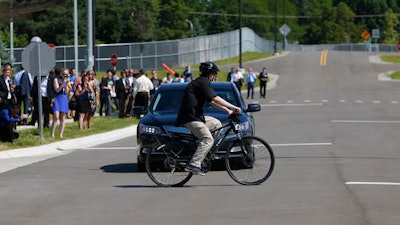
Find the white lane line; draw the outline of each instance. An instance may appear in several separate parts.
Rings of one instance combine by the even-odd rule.
[[[374,100],[373,102],[374,104],[378,104],[382,102],[379,100]]]
[[[396,101],[391,101],[392,104],[398,104],[400,102]]]
[[[365,101],[361,100],[357,100],[354,102],[359,103],[363,103]]]
[[[383,121],[367,120],[332,120],[329,122],[336,123],[382,123],[386,124],[390,123],[391,124],[396,123],[400,123],[400,121]]]
[[[326,103],[328,103],[328,100],[324,99],[322,99],[321,102]]]
[[[331,143],[284,143],[280,144],[271,144],[271,146],[329,146],[333,144]]]
[[[345,103],[347,101],[342,99],[338,101],[341,103]]]
[[[135,147],[87,147],[89,148],[85,148],[83,149],[90,150],[134,150],[139,148]]]
[[[321,103],[303,103],[305,104],[301,103],[285,104],[281,104],[275,103],[277,104],[263,104],[260,106],[322,106],[325,104]]]
[[[386,182],[346,182],[346,185],[381,185],[396,186],[400,186],[400,183]]]

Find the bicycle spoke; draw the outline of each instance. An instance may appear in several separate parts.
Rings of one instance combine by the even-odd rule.
[[[146,170],[148,175],[153,182],[160,186],[168,187],[169,186],[182,186],[191,178],[192,174],[188,172],[184,171],[183,167],[177,158],[173,146],[163,145],[165,146],[155,148],[147,153],[146,158]]]
[[[271,148],[266,142],[261,139],[257,137],[250,136],[243,138],[244,148],[245,146],[248,156],[243,152],[228,151],[226,155],[226,167],[229,175],[237,182],[244,185],[255,185],[260,184],[269,178],[273,170],[274,166],[274,156]]]

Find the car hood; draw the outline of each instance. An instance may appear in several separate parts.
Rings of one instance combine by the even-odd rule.
[[[157,127],[166,126],[174,126],[176,125],[176,121],[177,115],[175,114],[171,114],[159,115],[155,116],[154,114],[150,113],[148,113],[141,119],[140,124],[142,124],[152,126],[159,126]],[[223,124],[228,122],[228,118],[227,114],[223,113],[206,113],[206,115],[212,116],[216,118],[221,121],[222,125]],[[242,114],[241,119],[241,121],[243,116]]]

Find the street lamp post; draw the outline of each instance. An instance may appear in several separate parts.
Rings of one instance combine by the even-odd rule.
[[[93,45],[93,7],[92,9],[93,4],[92,0],[87,0],[87,62],[86,69],[88,70],[92,70],[94,65]]]
[[[242,68],[242,0],[239,0],[239,68]]]
[[[277,51],[277,0],[275,0],[274,3],[274,52],[276,55]]]
[[[74,24],[74,66],[76,71],[80,71],[78,67],[79,67],[78,62],[78,11],[77,0],[74,0],[74,8],[73,12]]]
[[[283,12],[283,24],[286,24],[285,17],[285,0],[283,0],[283,10],[282,8]],[[284,51],[285,49],[286,35],[285,33],[283,43],[282,45]]]
[[[13,1],[10,1],[10,16],[11,14],[10,21],[10,54],[11,52],[10,58],[11,64],[14,64],[14,31],[13,14]]]

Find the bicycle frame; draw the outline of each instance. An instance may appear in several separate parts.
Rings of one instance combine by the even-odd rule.
[[[235,123],[231,118],[229,122],[221,127],[214,129],[213,129],[209,131],[213,134],[218,134],[216,138],[214,139],[214,143],[212,147],[205,157],[204,162],[210,161],[210,160],[214,159],[214,153],[218,151],[220,147],[222,142],[227,138],[230,133],[232,133],[236,136],[236,140],[242,142],[242,137],[239,131],[240,130],[235,127],[239,124]],[[181,134],[183,133],[173,132],[167,132],[169,133],[159,135],[162,137],[166,137],[171,141],[178,141],[176,142],[183,140],[190,142],[194,142],[194,141],[198,140],[193,134],[187,135]],[[155,134],[154,138],[155,142],[155,147],[159,147],[164,145],[163,140],[160,140]],[[248,153],[247,152],[245,148],[241,148],[242,152],[243,150],[246,155]],[[222,129],[223,130],[222,133],[220,133]],[[176,134],[177,136],[173,135]]]
[[[242,135],[239,123],[236,118],[230,116],[230,122],[216,129],[210,131],[215,136],[213,145],[205,157],[202,163],[201,168],[204,173],[208,172],[212,167],[212,162],[223,158],[225,163],[226,169],[230,177],[239,184],[248,185],[255,185],[260,184],[266,180],[271,175],[274,165],[274,155],[268,143],[259,137]],[[146,157],[146,169],[149,176],[158,186],[181,186],[190,180],[193,174],[184,170],[192,158],[199,141],[193,134],[170,131],[154,137],[153,147]],[[224,156],[220,157],[221,153],[225,152]],[[221,148],[221,152],[217,151]]]

